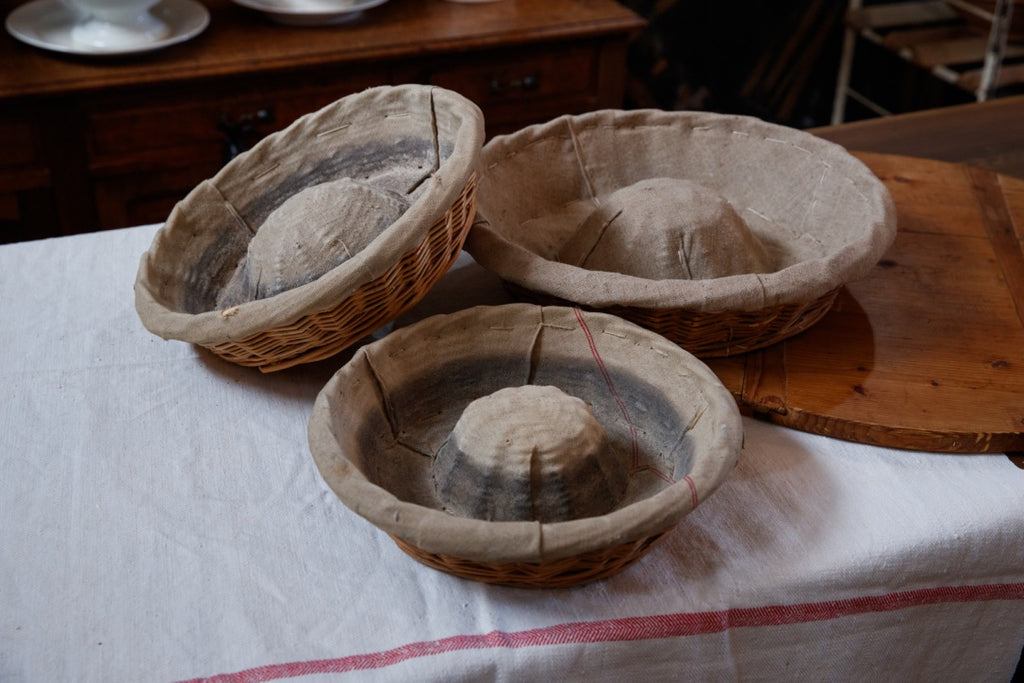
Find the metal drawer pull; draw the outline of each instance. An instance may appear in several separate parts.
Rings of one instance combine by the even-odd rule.
[[[518,90],[526,92],[536,90],[539,85],[539,78],[535,75],[530,74],[520,78],[514,78],[504,82],[492,78],[489,83],[489,95],[503,95],[509,92]]]
[[[275,122],[275,115],[272,108],[262,108],[253,113],[244,114],[233,121],[228,114],[222,114],[217,124],[217,130],[223,134],[222,145],[222,156],[224,164],[248,149],[255,142],[263,135],[254,127],[259,124],[271,124]]]

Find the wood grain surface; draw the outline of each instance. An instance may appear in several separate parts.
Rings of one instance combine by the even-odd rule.
[[[814,134],[842,145],[849,150],[903,155],[972,165],[1019,178],[1024,178],[1024,103],[1024,94],[985,101],[918,111],[893,116],[879,117],[837,125],[808,129]]]
[[[475,49],[493,48],[638,31],[645,25],[641,18],[613,0],[517,0],[513,2],[466,4],[428,0],[391,0],[342,24],[296,28],[279,25],[263,14],[227,0],[202,0],[211,13],[209,27],[196,38],[152,53],[99,59],[46,52],[20,42],[0,31],[0,99],[106,90],[121,86],[168,85],[207,78],[333,66],[350,74],[387,60],[443,54],[452,55]]]
[[[708,362],[746,411],[785,426],[853,441],[906,449],[962,453],[1013,452],[1024,448],[1024,181],[975,167],[895,155],[856,153],[890,188],[898,209],[899,230],[895,244],[868,276],[842,289],[832,310],[816,325],[799,335],[762,351]]]

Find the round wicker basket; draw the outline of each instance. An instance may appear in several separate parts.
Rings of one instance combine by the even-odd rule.
[[[271,135],[225,166],[216,176],[200,184],[176,206],[142,258],[135,286],[137,312],[147,328],[161,337],[195,343],[234,363],[272,371],[331,356],[410,309],[451,266],[461,249],[475,213],[476,167],[483,138],[483,116],[473,103],[454,92],[430,86],[407,85],[373,88],[341,99]],[[397,198],[407,208],[364,246],[320,272],[299,272],[299,284],[227,305],[221,297],[251,257],[251,243],[280,207],[310,188],[323,188],[345,178]],[[322,240],[344,239],[350,225],[336,225],[349,197],[320,193],[319,213],[301,214],[297,224]],[[294,253],[280,253],[276,262],[289,265],[319,258],[320,243],[301,244],[296,236]]]
[[[484,306],[427,318],[361,348],[329,381],[318,396],[309,423],[309,447],[323,479],[346,506],[391,536],[401,549],[424,564],[469,580],[525,587],[564,587],[607,577],[623,570],[648,552],[727,477],[740,455],[742,424],[735,401],[713,373],[695,357],[659,335],[615,316],[565,307],[547,307],[518,303],[499,306]],[[605,514],[547,522],[524,519],[493,521],[448,513],[435,488],[430,467],[468,404],[502,389],[527,385],[552,386],[585,402],[606,433],[610,452],[628,473],[628,484],[620,501]]]
[[[613,313],[657,332],[703,357],[732,355],[772,344],[809,327],[827,313],[841,285],[866,275],[896,237],[895,205],[883,183],[845,149],[810,134],[748,117],[697,112],[627,111],[604,110],[576,116],[566,116],[490,140],[482,151],[477,217],[465,247],[481,265],[499,275],[516,297],[539,304],[568,304]],[[589,268],[561,261],[561,250],[620,190],[666,179],[705,188],[728,203],[770,255],[770,267],[763,272],[735,272],[713,277],[653,277]],[[710,252],[745,249],[724,232],[712,235]],[[662,192],[644,201],[679,207],[679,199]],[[649,207],[626,205],[625,216],[652,214]],[[644,260],[644,253],[630,257],[633,262]]]

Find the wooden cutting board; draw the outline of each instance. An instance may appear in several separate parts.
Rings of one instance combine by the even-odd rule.
[[[820,322],[803,333],[774,346],[744,355],[707,361],[747,411],[788,427],[854,441],[913,450],[965,453],[1024,451],[1024,180],[958,164],[889,155],[857,153],[891,190],[898,212],[898,234],[894,245],[867,277],[842,289],[831,311]]]

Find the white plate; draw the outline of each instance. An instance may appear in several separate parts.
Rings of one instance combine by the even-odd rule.
[[[138,43],[103,46],[88,45],[75,40],[72,34],[74,29],[80,25],[82,16],[58,0],[33,0],[12,11],[7,17],[6,28],[12,36],[30,45],[57,52],[86,55],[117,55],[147,52],[185,41],[201,33],[209,25],[210,16],[208,10],[196,0],[163,0],[149,11],[153,16],[167,25],[169,31],[159,38]]]
[[[354,19],[364,10],[384,4],[387,0],[233,0],[236,4],[265,13],[273,20],[283,24],[294,25],[319,25],[340,23]]]

